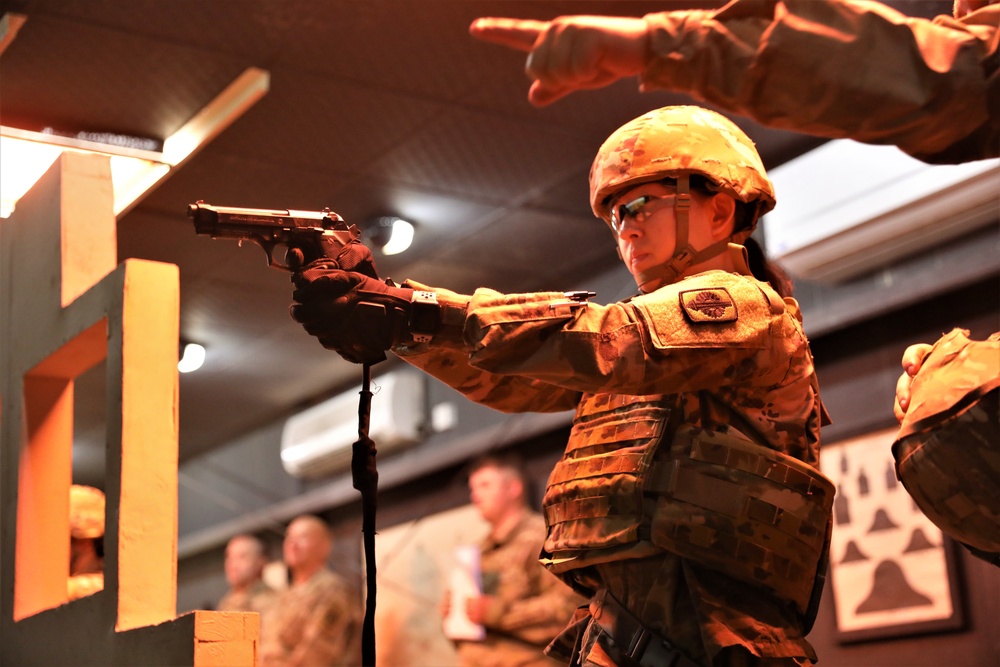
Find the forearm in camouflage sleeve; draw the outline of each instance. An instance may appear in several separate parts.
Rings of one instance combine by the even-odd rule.
[[[539,595],[519,600],[505,608],[503,615],[494,626],[501,631],[533,644],[546,644],[564,629],[577,607],[584,603],[583,599],[576,595],[571,589],[542,567],[535,558],[534,563],[539,569],[541,575],[540,582],[542,589]]]
[[[406,362],[424,371],[460,392],[471,400],[503,412],[556,412],[575,408],[580,396],[578,392],[545,382],[510,374],[491,373],[474,367],[469,363],[469,348],[465,336],[466,313],[472,297],[407,280],[406,285],[416,289],[434,291],[442,308],[443,326],[440,335],[436,335],[431,343],[398,348],[393,351]]]
[[[910,154],[930,162],[958,162],[997,156],[1000,151],[1000,115],[989,109],[990,76],[998,67],[995,39],[1000,7],[989,7],[979,25],[967,25],[944,16],[932,21],[910,18],[880,4],[843,1],[786,0],[775,2],[741,0],[716,11],[665,12],[646,16],[653,57],[641,77],[644,87],[682,91],[767,125],[834,138],[848,138],[871,143],[896,145]]]
[[[400,358],[457,390],[471,400],[503,412],[556,412],[575,408],[581,394],[552,384],[512,375],[493,374],[473,367],[469,364],[469,354],[465,350],[446,348],[436,345],[432,348],[425,345],[418,348],[394,351]]]
[[[715,270],[671,285],[628,302],[604,306],[553,299],[549,294],[505,296],[479,291],[470,302],[465,328],[467,341],[472,341],[470,365],[500,375],[513,374],[582,392],[614,392],[639,395],[676,393],[718,387],[720,377],[752,386],[766,386],[780,382],[789,370],[788,350],[797,350],[805,344],[804,337],[788,313],[773,313],[771,303],[755,280]],[[727,323],[692,324],[680,310],[679,294],[703,289],[722,290],[732,299],[739,318]]]
[[[484,622],[488,627],[531,644],[545,645],[563,629],[577,607],[584,603],[572,590],[544,568],[538,560],[544,536],[544,525],[539,518],[539,524],[521,533],[503,554],[508,571],[517,571],[519,583],[512,588],[523,590],[521,595],[507,597],[502,594],[496,599],[495,606]],[[522,594],[524,587],[530,591],[529,595]]]

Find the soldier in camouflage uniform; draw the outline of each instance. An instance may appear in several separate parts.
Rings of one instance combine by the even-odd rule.
[[[955,329],[932,345],[918,345],[909,347],[903,357],[904,371],[897,385],[895,412],[902,426],[892,447],[898,476],[919,507],[942,531],[966,546],[974,555],[1000,566],[1000,333],[995,333],[985,341],[971,341],[967,330]]]
[[[816,659],[806,636],[819,595],[831,520],[833,485],[818,473],[819,433],[824,416],[813,365],[796,302],[750,271],[744,246],[759,216],[774,206],[774,193],[752,142],[728,118],[697,107],[666,107],[644,115],[616,130],[600,149],[591,170],[591,207],[612,229],[621,255],[640,289],[639,296],[606,306],[589,303],[586,293],[501,294],[484,288],[469,296],[409,282],[400,287],[336,268],[336,260],[319,261],[296,273],[293,316],[325,346],[354,362],[375,362],[385,347],[478,402],[509,412],[577,409],[569,444],[549,479],[543,503],[547,527],[542,563],[591,601],[549,651],[568,647],[571,665],[805,665]]]
[[[284,559],[290,575],[290,585],[262,615],[259,653],[261,667],[325,667],[360,664],[359,624],[356,610],[358,606],[341,578],[325,567],[332,547],[332,536],[328,527],[320,518],[310,515],[302,515],[292,520],[287,529],[283,547]]]
[[[527,506],[525,475],[519,461],[511,456],[491,455],[476,461],[470,468],[469,483],[471,500],[492,529],[481,545],[481,569],[483,594],[480,598],[469,600],[466,611],[471,621],[486,626],[485,641],[462,641],[457,644],[462,667],[549,667],[559,663],[543,654],[543,650],[564,627],[577,607],[586,603],[539,564],[538,559],[545,533],[544,518]],[[443,615],[449,613],[447,597]]]
[[[105,526],[105,497],[102,491],[93,487],[73,484],[70,489],[70,527],[71,539],[70,572],[68,583],[68,600],[73,600],[102,591],[104,586],[103,555],[103,538]]]
[[[638,76],[643,90],[663,89],[684,92],[767,125],[828,137],[895,145],[912,156],[931,163],[961,163],[1000,156],[1000,0],[954,0],[953,16],[939,16],[932,20],[911,17],[876,2],[784,0],[775,2],[736,0],[717,10],[682,10],[652,13],[643,17],[565,16],[549,22],[485,17],[472,23],[473,36],[529,53],[526,69],[533,82],[528,98],[537,105],[545,105],[575,91],[605,86],[623,77]],[[926,515],[944,531],[992,563],[1000,560],[1000,466],[997,462],[997,390],[997,372],[983,375],[983,363],[997,368],[996,340],[970,342],[954,331],[938,341],[935,368],[921,383],[924,402],[917,417],[907,417],[894,447],[899,477]],[[911,376],[919,366],[907,351],[899,396],[905,396]],[[896,416],[902,423],[904,411],[897,401]]]

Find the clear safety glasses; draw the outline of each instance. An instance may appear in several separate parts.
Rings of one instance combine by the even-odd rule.
[[[616,235],[620,235],[627,221],[631,220],[634,224],[642,224],[655,212],[660,208],[660,203],[673,201],[677,195],[672,194],[657,195],[649,194],[640,196],[625,203],[612,207],[610,214],[610,221],[612,229]]]

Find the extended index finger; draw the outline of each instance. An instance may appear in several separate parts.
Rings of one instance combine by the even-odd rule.
[[[484,17],[475,20],[470,26],[469,31],[472,36],[485,41],[505,46],[526,52],[531,50],[540,33],[548,26],[547,22],[540,21],[493,17]]]

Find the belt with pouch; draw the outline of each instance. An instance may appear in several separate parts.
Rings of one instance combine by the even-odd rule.
[[[701,666],[676,648],[663,636],[645,626],[605,589],[601,589],[591,599],[590,610],[593,621],[613,640],[612,653],[619,653],[634,664],[643,667],[699,667]]]

